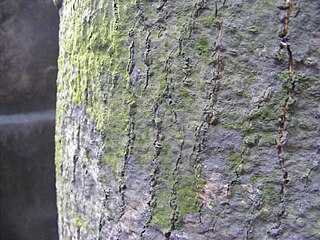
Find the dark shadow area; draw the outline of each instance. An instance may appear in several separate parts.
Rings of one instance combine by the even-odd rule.
[[[1,29],[0,34],[0,53],[0,114],[8,114],[43,110],[55,108],[55,82],[57,70],[58,40],[58,12],[51,0],[2,0],[0,3],[0,24]]]
[[[54,147],[55,104],[58,46],[58,12],[51,0],[0,0],[0,147],[0,240],[54,240],[58,239],[55,185]]]

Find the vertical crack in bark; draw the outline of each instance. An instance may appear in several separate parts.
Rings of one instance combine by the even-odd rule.
[[[113,3],[113,29],[114,31],[118,31],[119,29],[119,19],[120,21],[119,14],[120,16],[119,9],[119,5],[118,0],[113,0],[112,5]],[[112,97],[114,96],[114,92],[117,84],[119,80],[119,76],[113,74],[112,72],[111,79],[112,77],[111,82],[110,93],[110,97]],[[115,41],[114,37],[115,36],[111,35],[111,41]]]
[[[158,112],[160,103],[160,99],[159,98],[155,101],[154,112],[154,120],[156,124],[156,137],[154,141],[155,152],[155,156],[152,160],[151,169],[152,167],[153,171],[150,175],[151,179],[149,184],[150,190],[149,189],[150,198],[147,204],[150,210],[150,214],[148,219],[146,223],[143,227],[143,229],[140,235],[144,240],[144,234],[148,227],[152,219],[153,213],[156,206],[155,191],[155,187],[157,184],[157,180],[159,172],[160,166],[159,162],[157,161],[162,149],[162,146],[160,142],[161,128],[161,122],[156,122],[156,118],[158,118]]]
[[[138,21],[138,25],[142,25],[147,33],[146,39],[145,40],[145,44],[146,50],[144,54],[144,58],[143,60],[145,64],[147,67],[145,81],[143,89],[146,90],[149,84],[150,72],[150,67],[152,63],[150,56],[151,48],[151,35],[153,26],[146,24],[146,19],[144,15],[143,9],[141,7],[141,2],[140,0],[136,0],[136,7],[138,11],[138,17],[139,15]]]
[[[98,240],[102,240],[103,238],[102,231],[104,224],[105,226],[106,221],[104,215],[106,208],[106,206],[108,199],[109,194],[108,191],[105,190],[105,195],[103,201],[102,199],[102,204],[101,209],[102,209],[100,213],[99,224],[98,236]]]
[[[150,72],[150,65],[152,64],[151,61],[150,57],[149,57],[151,49],[151,31],[150,29],[146,30],[148,31],[147,37],[145,43],[146,49],[144,61],[145,65],[147,66],[146,77],[144,88],[144,90],[146,90],[148,86],[149,82]]]
[[[133,35],[134,29],[131,29],[128,37],[131,42],[129,49],[129,59],[127,67],[128,77],[128,82],[127,89],[130,94],[130,98],[125,101],[128,106],[128,125],[126,129],[127,133],[126,133],[128,141],[125,147],[124,160],[122,168],[120,173],[119,190],[121,196],[121,200],[122,204],[120,213],[119,220],[123,217],[126,209],[125,195],[126,185],[126,176],[128,164],[135,138],[135,122],[136,104],[134,100],[135,94],[133,87],[134,83],[131,77],[131,74],[134,67],[134,44]]]
[[[189,160],[193,162],[193,156],[195,155],[194,162],[195,160],[195,168],[196,186],[198,191],[202,190],[201,189],[202,183],[201,176],[202,178],[202,165],[200,155],[205,149],[206,136],[210,125],[216,125],[218,120],[217,112],[214,111],[214,106],[216,102],[217,98],[217,94],[219,90],[219,82],[222,77],[222,55],[221,57],[222,43],[221,45],[223,30],[222,25],[222,21],[218,14],[219,9],[216,2],[215,5],[215,17],[219,19],[217,26],[217,34],[215,43],[214,48],[214,52],[212,56],[213,60],[213,69],[211,81],[211,87],[210,92],[208,98],[210,103],[204,108],[203,113],[202,121],[199,126],[196,127],[194,134],[196,143],[193,148],[193,152],[189,155]],[[189,34],[188,38],[184,39],[181,34],[179,41],[179,55],[181,55],[183,47],[183,42],[191,37],[194,26],[194,23],[197,17],[199,17],[206,8],[205,4],[209,1],[201,0],[195,4],[195,9],[192,15],[192,21],[188,24],[187,29],[189,30]],[[186,67],[187,72],[186,76],[184,80],[187,84],[188,72],[190,72],[189,66],[188,59],[186,59]],[[199,222],[202,223],[202,212],[203,204],[200,204],[199,212]],[[224,1],[221,8],[225,6],[226,1]]]
[[[170,220],[170,231],[165,234],[169,237],[166,238],[169,239],[171,232],[175,229],[176,229],[179,216],[179,211],[177,203],[177,185],[179,182],[178,177],[178,173],[181,160],[184,143],[184,138],[180,146],[179,153],[175,162],[175,165],[173,171],[173,177],[174,175],[173,183],[171,191],[170,207],[172,208],[173,212],[173,213]],[[165,65],[165,73],[166,71],[165,80],[167,85],[163,93],[163,98],[168,100],[169,108],[171,110],[174,115],[174,118],[171,125],[168,127],[170,127],[174,124],[179,125],[177,118],[177,114],[172,105],[172,98],[171,89],[168,80],[168,76],[170,72],[170,70],[169,72],[171,56],[172,52],[170,52],[166,60]],[[172,84],[172,77],[170,80],[170,84]],[[183,128],[182,131],[184,130]]]
[[[113,0],[113,6],[114,22],[114,30],[118,30],[119,26],[119,15],[118,4],[118,0]]]
[[[125,147],[124,161],[120,174],[121,177],[119,183],[119,190],[121,197],[122,203],[121,210],[119,218],[119,220],[121,219],[125,212],[126,206],[125,200],[126,180],[126,175],[128,162],[133,145],[135,137],[134,129],[135,129],[134,117],[135,113],[135,105],[133,102],[129,102],[129,121],[127,129],[127,135],[128,139],[127,143]]]
[[[194,8],[195,6],[195,9],[192,16],[193,19],[194,20],[200,16],[203,11],[205,10],[205,6],[208,1],[209,0],[201,0],[197,2],[196,1]],[[193,24],[194,24],[194,22],[193,20]],[[190,34],[191,36],[191,33]]]
[[[199,143],[197,147],[196,160],[196,165],[195,169],[196,173],[197,186],[200,191],[201,183],[201,175],[203,166],[201,162],[200,155],[205,148],[206,135],[208,130],[211,125],[216,125],[218,122],[218,117],[214,107],[216,105],[219,88],[220,82],[222,78],[223,65],[222,58],[222,45],[223,27],[223,23],[221,18],[219,15],[219,10],[223,10],[225,3],[224,1],[220,9],[215,1],[215,16],[217,20],[217,30],[216,37],[214,45],[214,51],[212,55],[213,63],[212,75],[210,87],[211,87],[209,94],[209,103],[203,111],[204,117],[203,121],[198,128],[196,133]],[[202,214],[203,203],[199,211],[200,219],[201,224]],[[218,216],[217,216],[217,222]]]
[[[131,78],[131,74],[134,68],[134,37],[133,39],[134,27],[130,29],[128,25],[128,32],[127,36],[130,44],[128,49],[129,55],[129,59],[127,65],[123,67],[122,71],[126,71],[126,75],[123,79],[119,79],[119,75],[116,73],[111,73],[116,75],[112,77],[111,97],[113,94],[115,89],[115,85],[121,80],[123,81],[127,80],[127,85],[125,90],[131,94],[123,99],[123,103],[127,106],[128,122],[127,126],[125,130],[126,134],[126,143],[124,147],[124,152],[122,165],[119,173],[118,180],[118,192],[120,196],[120,209],[119,213],[116,218],[118,222],[120,222],[125,213],[126,209],[125,193],[126,187],[126,179],[128,163],[132,149],[135,137],[135,120],[135,112],[136,104],[134,100],[135,96],[133,85],[134,84]],[[124,26],[123,29],[119,29],[120,25],[120,8],[118,0],[112,0],[113,8],[113,27],[115,32],[122,31],[126,28]],[[125,24],[129,25],[128,21]],[[121,13],[121,15],[126,13]],[[99,232],[102,230],[100,228]]]
[[[173,187],[172,185],[170,204],[170,207],[174,210],[170,221],[171,226],[170,227],[170,232],[175,229],[176,229],[179,216],[179,212],[177,204],[177,191],[176,186],[178,183],[178,178],[179,174],[178,174],[180,162],[182,157],[182,153],[184,144],[184,140],[183,140],[180,146],[180,149],[179,154],[176,160],[174,170],[173,169],[174,182]]]
[[[77,226],[77,232],[76,230],[77,234],[77,240],[81,239],[80,238],[80,227]]]
[[[102,240],[102,235],[101,232],[102,234],[102,229],[105,223],[105,221],[103,217],[102,218],[102,214],[100,215],[99,224],[98,239],[98,240]]]
[[[121,211],[119,216],[119,220],[121,219],[125,212],[126,206],[125,199],[126,181],[126,177],[127,167],[130,156],[132,149],[135,137],[135,132],[134,134],[135,129],[135,125],[134,120],[135,110],[136,106],[134,102],[129,101],[127,104],[129,105],[129,122],[127,128],[127,136],[128,140],[126,145],[125,148],[124,160],[122,168],[120,174],[119,186],[119,190],[121,197],[122,206],[121,207]]]
[[[148,219],[144,225],[140,234],[140,238],[144,239],[144,235],[151,222],[152,218],[156,205],[155,192],[155,188],[157,184],[159,171],[160,167],[158,160],[160,154],[162,149],[162,146],[160,142],[161,130],[161,122],[157,122],[158,116],[159,115],[158,111],[161,104],[161,100],[158,96],[154,103],[153,111],[154,115],[153,120],[155,124],[156,135],[153,143],[155,150],[155,154],[151,162],[151,169],[149,188],[149,192],[150,198],[147,203],[149,210],[149,214]],[[139,24],[144,26],[144,28],[147,33],[145,41],[146,52],[145,50],[143,61],[147,68],[146,73],[145,81],[143,89],[146,90],[148,87],[150,79],[150,72],[152,64],[152,58],[150,57],[151,49],[151,35],[153,27],[152,25],[148,25],[145,21],[146,19],[144,15],[143,9],[141,7],[141,1],[137,0],[136,5],[139,12]]]
[[[294,0],[285,0],[283,6],[277,7],[284,12],[284,16],[282,19],[283,28],[279,35],[281,39],[280,44],[280,50],[284,48],[287,52],[288,58],[288,68],[290,85],[285,102],[283,106],[283,112],[280,118],[279,135],[276,140],[277,148],[279,163],[281,169],[283,173],[283,177],[280,192],[281,211],[278,215],[278,219],[279,223],[278,228],[279,228],[281,224],[281,220],[284,216],[286,211],[285,199],[286,193],[286,188],[289,182],[288,175],[289,175],[285,164],[284,150],[284,146],[286,143],[288,135],[287,126],[287,122],[289,115],[289,111],[291,106],[294,102],[295,87],[295,83],[293,61],[293,56],[292,51],[288,37],[290,18],[294,16],[294,12],[296,11],[295,6]]]
[[[192,35],[193,29],[194,31],[194,26],[196,19],[197,18],[198,18],[205,9],[205,4],[209,1],[207,0],[199,0],[199,1],[195,3],[193,12],[191,14],[191,18],[188,23],[184,24],[182,27],[182,32],[181,30],[178,42],[179,40],[179,47],[178,56],[181,56],[183,52],[183,46],[185,41],[190,39]],[[189,35],[185,36],[185,35],[187,31]]]
[[[81,129],[80,120],[79,123],[77,127],[77,132],[76,139],[77,145],[73,158],[73,178],[72,182],[75,182],[76,180],[76,168],[79,157],[80,147],[80,131]]]
[[[193,150],[189,157],[189,161],[195,161],[195,173],[196,185],[197,191],[200,191],[202,180],[201,182],[202,172],[202,165],[200,159],[200,153],[204,150],[205,146],[205,141],[206,137],[205,136],[207,132],[208,128],[204,120],[200,125],[196,127],[194,135],[196,139],[195,138],[196,143],[193,147]],[[178,56],[184,56],[183,52],[183,48],[184,42],[191,38],[193,32],[194,26],[196,20],[202,13],[206,9],[207,0],[201,0],[196,2],[194,6],[194,10],[191,14],[191,20],[184,26],[179,38],[179,47]],[[184,85],[189,86],[188,79],[191,73],[190,59],[186,58],[184,67],[185,77],[183,81]],[[199,212],[199,222],[201,223],[202,208],[202,204],[200,204]],[[185,38],[184,33],[186,30],[188,34]],[[195,154],[195,160],[192,159]]]
[[[157,11],[162,11],[162,10],[166,4],[167,2],[167,0],[162,0],[159,6],[158,8],[157,6]]]
[[[129,49],[130,53],[129,61],[127,66],[127,70],[129,74],[129,78],[133,70],[135,65],[134,62],[134,41],[132,40],[131,44]],[[133,85],[132,81],[129,81],[128,86],[129,84],[128,88],[129,86],[129,92],[130,90],[131,94],[135,94],[134,93],[131,89],[132,85]],[[129,37],[131,37],[133,31],[134,33],[134,30],[133,30],[129,33]]]
[[[143,240],[144,238],[144,234],[149,226],[150,223],[152,219],[152,215],[156,204],[155,199],[154,187],[156,186],[157,182],[157,175],[159,172],[159,167],[157,163],[157,156],[158,158],[157,154],[152,160],[152,164],[153,172],[150,174],[151,178],[149,186],[149,192],[150,198],[147,204],[150,210],[150,214],[148,219],[143,227],[142,232],[141,230],[140,236]]]
[[[170,221],[170,228],[169,232],[165,233],[166,238],[169,239],[170,236],[172,231],[177,228],[177,224],[179,213],[177,202],[177,190],[176,186],[178,183],[178,172],[180,163],[182,156],[182,152],[184,144],[184,140],[181,144],[178,156],[175,162],[175,165],[173,171],[173,177],[174,175],[173,183],[171,191],[171,196],[169,205],[173,211]],[[172,105],[172,97],[170,84],[172,83],[172,79],[171,78],[169,83],[168,77],[170,72],[170,64],[171,56],[172,52],[170,52],[166,58],[164,70],[165,70],[165,78],[166,86],[162,94],[162,98],[166,100],[167,101],[169,106],[169,110],[171,110],[174,115],[174,118],[172,122],[169,127],[170,127],[174,124],[178,125],[177,118],[177,114],[174,109]]]
[[[196,144],[194,147],[194,152],[196,153],[195,158],[195,170],[196,186],[198,191],[202,190],[201,189],[201,185],[202,167],[203,167],[201,162],[200,155],[201,153],[205,148],[206,133],[207,133],[209,127],[205,121],[201,123],[201,125],[196,128],[195,137],[196,135]],[[202,220],[202,214],[201,209],[202,211],[203,204],[200,204],[199,215],[199,221],[201,224]]]
[[[250,236],[250,235],[253,231],[253,223],[255,219],[256,218],[248,218],[250,219],[246,219],[246,237],[245,235],[246,240],[253,239]],[[254,216],[254,212],[262,205],[262,198],[264,197],[259,197],[249,209],[249,216],[253,217]]]
[[[155,101],[154,112],[154,118],[155,126],[157,131],[156,136],[154,143],[155,152],[155,156],[152,161],[152,167],[154,170],[151,175],[150,188],[149,192],[151,197],[147,204],[150,209],[150,216],[142,231],[140,235],[143,239],[144,234],[150,223],[152,219],[153,213],[156,207],[155,188],[157,184],[157,180],[160,169],[160,163],[158,160],[158,158],[161,153],[163,147],[161,143],[162,139],[162,130],[161,126],[162,122],[157,120],[160,119],[159,112],[159,108],[163,102],[165,98],[171,98],[170,90],[168,84],[169,65],[169,61],[171,57],[171,51],[166,60],[164,69],[166,73],[165,80],[167,85],[163,92],[159,95]],[[169,106],[172,101],[173,100],[169,99]],[[173,110],[175,116],[176,118],[176,114]],[[172,110],[174,109],[169,108]],[[170,233],[165,233],[168,234]]]

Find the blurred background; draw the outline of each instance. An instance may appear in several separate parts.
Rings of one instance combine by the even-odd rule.
[[[0,240],[49,240],[58,239],[57,228],[57,212],[56,208],[54,160],[54,134],[55,104],[58,46],[58,11],[51,0],[0,0]]]

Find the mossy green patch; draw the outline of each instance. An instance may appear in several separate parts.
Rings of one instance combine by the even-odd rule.
[[[258,173],[254,174],[254,175],[250,177],[250,180],[253,182],[257,182],[263,179],[264,179],[264,175],[260,174],[261,173]]]
[[[197,201],[198,201],[198,195],[197,190],[194,185],[188,185],[190,186],[186,186],[178,190],[177,195],[177,204],[179,213],[181,217],[182,217],[188,214],[193,214],[197,213],[200,209],[200,206]]]
[[[153,213],[151,222],[150,223],[151,226],[156,226],[161,229],[165,232],[169,231],[171,229],[170,224],[171,217],[173,213],[172,210],[173,209],[165,208],[163,209],[157,209],[157,211]]]
[[[258,144],[260,138],[261,138],[260,134],[254,133],[250,134],[249,134],[245,136],[243,141],[246,146],[251,147],[252,147]]]
[[[281,80],[289,81],[290,79],[289,72],[288,71],[284,71],[282,72],[278,75]]]
[[[61,170],[63,162],[64,152],[64,146],[66,145],[66,141],[65,137],[62,137],[60,138],[57,133],[55,141],[55,164],[56,168],[55,169],[56,176],[56,180],[58,183],[61,179]]]
[[[249,84],[253,84],[256,78],[254,74],[253,73],[249,73],[245,78],[245,83]]]
[[[273,210],[277,204],[280,200],[279,199],[279,194],[276,190],[275,186],[272,184],[268,184],[265,188],[263,193],[263,197],[264,209],[268,211],[268,212],[272,212],[272,208]]]
[[[253,53],[257,48],[257,45],[254,43],[249,43],[247,49],[249,53]]]
[[[205,35],[201,35],[198,41],[195,46],[195,49],[201,52],[202,55],[207,58],[210,57],[211,53],[210,54],[210,49],[209,40],[207,36]]]
[[[213,15],[205,15],[207,16],[202,16],[197,19],[197,22],[201,24],[204,27],[208,28],[213,26],[216,25],[216,17]]]
[[[257,26],[255,25],[253,25],[249,27],[248,30],[250,33],[254,33],[255,34],[259,32],[257,31],[259,31]]]
[[[296,90],[298,94],[303,92],[308,89],[318,80],[317,77],[298,73],[297,75],[296,73]]]
[[[85,223],[84,222],[79,216],[77,212],[75,212],[73,217],[74,223],[78,228],[79,228],[83,227]]]
[[[232,168],[234,168],[241,164],[242,160],[241,156],[239,154],[235,153],[236,154],[231,154],[227,159],[230,164]]]
[[[61,18],[61,22],[70,21],[69,16],[71,14],[71,22],[65,26],[71,26],[70,29],[60,29],[65,32],[63,40],[62,38],[64,53],[59,55],[59,69],[65,69],[64,78],[62,82],[58,83],[58,91],[64,94],[64,100],[68,101],[69,98],[74,105],[85,105],[89,117],[95,121],[98,130],[105,136],[107,136],[105,146],[109,149],[104,160],[108,162],[115,172],[116,170],[116,163],[119,164],[123,161],[124,147],[128,139],[126,130],[128,125],[129,111],[130,107],[127,103],[133,101],[131,93],[128,90],[128,82],[130,78],[127,67],[130,56],[130,49],[131,43],[129,39],[130,31],[133,26],[134,11],[131,10],[135,3],[129,1],[127,2],[119,1],[117,5],[117,11],[110,5],[105,12],[102,7],[94,13],[94,17],[89,18],[91,9],[91,1],[83,1],[76,6],[66,3]],[[103,79],[103,85],[98,79]],[[71,10],[76,7],[78,11]],[[106,99],[106,95],[111,97]]]

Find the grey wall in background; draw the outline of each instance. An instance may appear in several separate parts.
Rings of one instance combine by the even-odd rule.
[[[54,183],[55,179],[54,166],[54,131],[55,83],[57,71],[58,39],[58,12],[51,0],[0,0],[0,215],[0,240],[50,240],[57,239],[57,221],[55,189]]]
[[[58,12],[51,0],[2,0],[0,3],[0,35],[1,50],[0,65],[0,114],[23,112],[36,111],[55,108],[55,83],[57,68],[56,62],[58,53]]]

